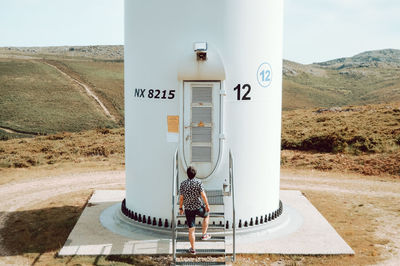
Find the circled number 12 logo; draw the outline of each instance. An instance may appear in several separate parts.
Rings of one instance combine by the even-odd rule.
[[[264,63],[260,65],[257,72],[257,78],[259,85],[266,88],[267,87],[269,87],[272,81],[272,69],[269,63]]]

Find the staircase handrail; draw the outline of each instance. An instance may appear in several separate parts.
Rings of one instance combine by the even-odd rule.
[[[229,173],[230,189],[232,201],[232,233],[233,247],[232,252],[233,258],[233,262],[235,262],[236,258],[236,219],[235,200],[235,196],[234,177],[234,159],[231,150],[229,150]]]
[[[177,148],[174,155],[173,164],[173,170],[172,199],[172,222],[171,220],[172,226],[172,241],[173,261],[175,265],[176,259],[176,212],[175,207],[176,209],[176,201],[178,186],[178,172],[179,168],[178,161],[178,148]]]

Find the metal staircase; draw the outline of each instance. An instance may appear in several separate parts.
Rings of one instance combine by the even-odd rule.
[[[235,260],[236,253],[235,250],[235,236],[236,226],[234,222],[231,226],[226,219],[226,213],[224,201],[232,199],[233,222],[235,220],[234,189],[233,182],[233,160],[230,152],[229,165],[229,191],[225,192],[222,190],[214,190],[206,191],[206,193],[210,207],[210,216],[208,230],[212,237],[210,240],[204,241],[201,240],[202,223],[203,218],[196,218],[196,255],[191,255],[188,251],[190,244],[188,237],[188,227],[186,223],[185,215],[179,215],[177,212],[178,196],[178,151],[176,151],[174,158],[174,171],[172,201],[172,241],[173,265],[226,265]],[[228,256],[226,249],[227,243],[227,235],[232,234],[232,241],[233,247],[232,252],[232,256]],[[200,259],[206,257],[206,261]],[[230,227],[232,231],[227,232]]]

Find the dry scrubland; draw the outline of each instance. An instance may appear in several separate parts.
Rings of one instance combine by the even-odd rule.
[[[321,170],[330,170],[342,172],[355,172],[367,175],[376,175],[400,177],[400,103],[392,103],[379,105],[357,106],[338,108],[302,110],[283,112],[282,125],[282,158],[281,163],[283,167],[290,167]]]
[[[0,142],[0,174],[5,170],[14,168],[27,169],[35,168],[39,170],[44,169],[50,169],[66,167],[79,167],[80,164],[95,163],[99,167],[102,165],[120,168],[124,166],[124,129],[98,129],[76,133],[70,133],[66,132],[57,134],[32,138],[16,139]],[[10,181],[3,177],[0,180],[0,185]]]
[[[281,164],[283,168],[310,169],[314,170],[340,172],[357,173],[368,176],[384,176],[392,178],[400,178],[400,103],[378,105],[360,106],[326,109],[318,109],[287,111],[283,112],[282,141],[282,149]],[[109,160],[120,165],[124,163],[124,129],[106,129],[105,128],[77,133],[60,133],[53,135],[32,138],[16,139],[0,142],[0,169],[17,168],[44,167],[60,163],[74,163]]]

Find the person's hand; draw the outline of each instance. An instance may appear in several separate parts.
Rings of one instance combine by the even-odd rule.
[[[182,208],[179,210],[179,214],[182,215],[184,214],[184,210]]]
[[[205,208],[206,212],[210,212],[210,210],[209,205],[206,205]]]

